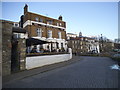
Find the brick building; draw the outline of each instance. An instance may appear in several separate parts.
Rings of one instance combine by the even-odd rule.
[[[62,19],[62,15],[61,17],[60,15],[58,19],[55,19],[48,17],[38,14],[30,12],[28,12],[28,7],[29,6],[25,5],[24,10],[24,15],[21,16],[20,26],[27,30],[28,34],[29,39],[30,38],[33,38],[49,42],[52,42],[50,43],[41,45],[37,45],[38,52],[42,46],[43,50],[44,49],[50,50],[51,51],[55,49],[62,49],[67,50],[66,34],[66,21],[65,23]]]
[[[82,53],[86,53],[88,51],[88,47],[86,46],[86,42],[87,38],[85,37],[77,37],[75,38],[71,37],[68,41],[68,47],[71,48],[72,48],[72,53],[78,53],[78,54]]]
[[[69,40],[72,36],[73,38],[77,37],[77,34],[71,33],[67,33],[67,40]]]
[[[91,53],[99,53],[100,52],[99,49],[99,42],[96,40],[92,38],[83,36],[82,35],[81,31],[79,34],[79,37],[75,37],[73,36],[69,37],[68,42],[68,47],[71,48],[72,48],[72,53],[82,54]]]

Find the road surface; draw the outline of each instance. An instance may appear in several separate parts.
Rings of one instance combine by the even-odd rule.
[[[115,62],[109,58],[105,57],[94,57],[82,56],[83,60],[80,60],[72,64],[59,68],[35,75],[18,80],[6,83],[3,87],[4,88],[117,88],[118,86],[118,72],[120,71],[116,70],[110,69],[110,66],[115,64]]]

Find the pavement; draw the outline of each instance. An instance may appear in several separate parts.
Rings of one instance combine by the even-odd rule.
[[[24,71],[10,76],[7,80],[9,79],[9,81],[3,83],[3,88],[118,88],[118,74],[120,71],[111,69],[110,66],[111,66],[117,63],[111,59],[107,57],[98,57],[80,56],[75,56],[68,62],[66,62],[47,66],[30,70],[31,71]],[[3,80],[5,81],[5,79]],[[15,78],[17,79],[14,79]]]
[[[67,61],[57,63],[49,65],[46,65],[41,67],[33,68],[35,69],[25,70],[20,72],[14,73],[10,75],[2,77],[2,83],[3,85],[9,82],[21,79],[27,77],[41,73],[45,72],[58,68],[68,65],[74,63],[79,60],[81,60],[83,59],[78,56],[75,56],[73,55],[72,59],[71,59]]]

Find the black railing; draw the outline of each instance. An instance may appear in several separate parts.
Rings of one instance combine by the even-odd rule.
[[[41,56],[48,55],[52,55],[65,54],[70,54],[67,52],[44,52],[42,53],[27,53],[26,55],[27,57],[36,56]]]

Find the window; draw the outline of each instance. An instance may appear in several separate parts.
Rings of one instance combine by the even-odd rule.
[[[81,48],[82,49],[83,49],[82,45]]]
[[[60,25],[61,26],[62,26],[61,22]]]
[[[51,19],[49,22],[51,25],[53,23]]]
[[[59,23],[57,23],[57,26],[59,26]]]
[[[15,27],[18,27],[18,24],[15,24]]]
[[[40,18],[40,22],[43,22],[43,19]]]
[[[52,24],[53,23],[52,20],[47,20],[47,24]]]
[[[74,44],[74,41],[72,41],[72,44]]]
[[[58,38],[61,39],[61,32],[58,32]]]
[[[73,43],[72,48],[74,48],[74,44]]]
[[[63,48],[63,43],[61,43],[61,48]]]
[[[39,18],[37,17],[34,19],[37,21],[39,21]]]
[[[50,30],[48,30],[48,38],[52,38],[52,31]]]
[[[37,36],[42,37],[42,31],[39,27],[36,32],[37,32]]]
[[[57,50],[59,47],[59,43],[57,41],[56,46],[57,44]]]
[[[83,38],[80,39],[83,41]]]
[[[18,33],[14,33],[13,36],[13,38],[20,38],[21,35]]]
[[[82,45],[82,42],[80,42],[80,45]]]

